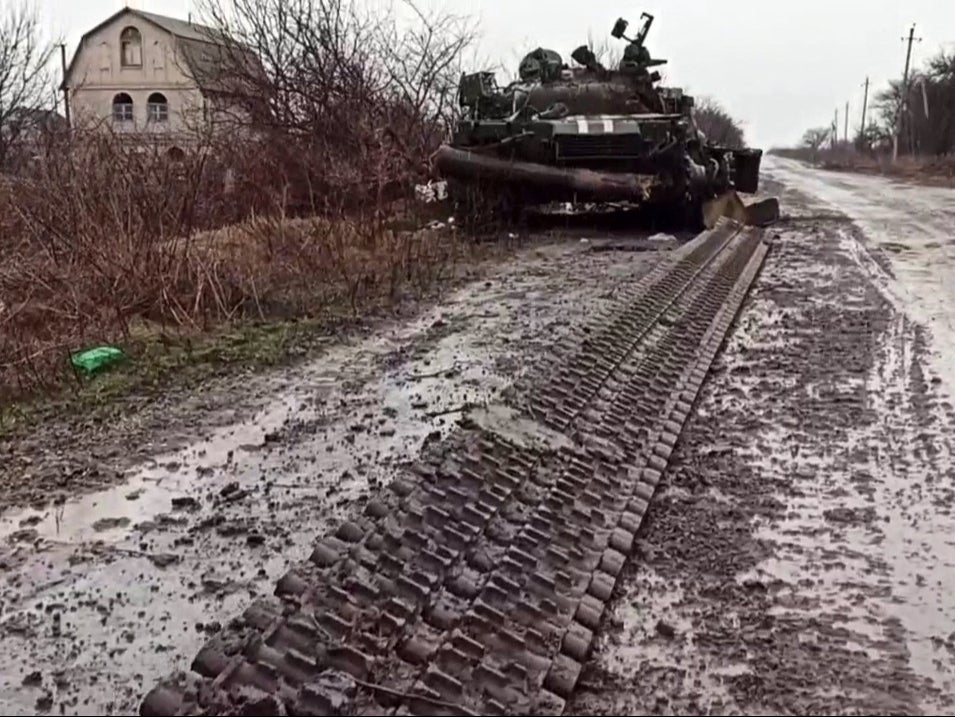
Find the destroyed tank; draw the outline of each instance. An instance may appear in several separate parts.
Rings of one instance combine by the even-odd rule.
[[[580,46],[570,54],[575,66],[568,66],[557,52],[540,47],[522,58],[518,80],[500,89],[493,72],[462,74],[457,98],[463,115],[453,128],[451,139],[440,147],[433,158],[436,169],[445,180],[459,221],[471,222],[489,210],[497,219],[518,220],[526,207],[557,202],[581,204],[623,203],[652,208],[654,215],[673,219],[682,226],[703,228],[706,203],[738,192],[757,192],[762,150],[724,147],[709,142],[694,122],[692,98],[680,89],[660,86],[661,75],[654,69],[667,61],[652,58],[645,44],[654,16],[642,13],[642,24],[635,37],[627,37],[628,21],[619,18],[610,34],[627,42],[617,68],[605,68],[587,45]]]

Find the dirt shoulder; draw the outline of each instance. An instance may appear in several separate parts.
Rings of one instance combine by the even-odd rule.
[[[923,158],[901,157],[895,164],[887,157],[873,157],[840,151],[821,150],[813,160],[808,150],[787,150],[779,155],[800,161],[823,170],[855,173],[881,177],[917,185],[951,188],[955,187],[955,162],[947,158]]]
[[[951,543],[951,439],[955,413],[928,366],[926,332],[906,318],[880,289],[886,258],[844,217],[821,218],[819,208],[794,192],[783,194],[788,216],[736,329],[718,361],[649,512],[627,583],[608,618],[582,689],[568,711],[578,714],[940,714],[953,709],[950,676],[955,668],[955,616],[949,598],[955,546]]]

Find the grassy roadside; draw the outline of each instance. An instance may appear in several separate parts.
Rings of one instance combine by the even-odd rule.
[[[173,337],[158,331],[144,332],[129,342],[120,344],[128,359],[93,377],[88,378],[80,376],[53,395],[39,395],[0,407],[0,437],[12,437],[47,419],[70,413],[85,414],[96,424],[122,415],[128,406],[124,399],[135,397],[136,401],[149,401],[173,387],[187,389],[215,377],[244,370],[261,370],[311,355],[334,340],[347,322],[328,319],[308,319],[297,321],[256,322],[219,328],[207,334]]]
[[[379,322],[410,312],[463,284],[483,275],[514,247],[509,244],[462,247],[462,262],[446,274],[423,284],[404,286],[398,295],[377,295],[358,308],[345,302],[325,308],[320,314],[301,318],[248,319],[218,325],[206,331],[171,333],[158,324],[136,323],[126,340],[111,343],[123,350],[128,359],[91,378],[76,374],[52,393],[40,393],[0,406],[0,439],[12,440],[44,421],[82,415],[84,423],[98,425],[120,420],[172,390],[189,391],[212,379],[249,372],[259,372],[315,358],[348,335],[361,335]]]
[[[955,158],[935,157],[901,157],[894,164],[889,157],[868,155],[845,149],[823,149],[813,154],[808,148],[771,150],[771,154],[801,161],[824,170],[847,172],[885,177],[924,186],[955,188]]]

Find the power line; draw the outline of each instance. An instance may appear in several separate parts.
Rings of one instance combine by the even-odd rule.
[[[848,136],[849,114],[849,102],[847,101],[845,106],[844,119],[844,141],[848,144]]]
[[[860,133],[862,140],[863,146],[865,145],[866,131],[866,122],[867,100],[870,80],[867,75],[864,85],[864,98],[863,103],[861,124]]]
[[[907,98],[908,90],[908,83],[912,45],[916,39],[914,36],[915,30],[914,22],[907,37],[901,37],[902,41],[907,41],[907,49],[900,100],[898,107],[898,114],[896,120],[895,134],[893,150],[893,162],[897,160],[898,154],[898,148],[901,131],[901,125]],[[917,38],[920,43],[923,38]]]

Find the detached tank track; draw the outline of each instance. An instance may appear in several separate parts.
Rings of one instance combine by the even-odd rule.
[[[556,372],[504,418],[508,431],[472,422],[461,430],[443,463],[408,472],[367,505],[363,514],[320,541],[309,559],[279,580],[274,599],[257,602],[206,645],[192,663],[193,674],[174,676],[152,689],[141,706],[141,715],[301,714],[560,714],[571,695],[652,496],[708,370],[768,251],[758,230],[725,222],[696,239],[682,256],[644,278],[614,315],[602,317]]]

